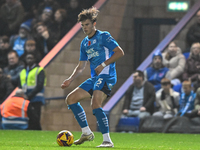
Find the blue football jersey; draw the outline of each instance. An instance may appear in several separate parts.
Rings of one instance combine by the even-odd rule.
[[[120,45],[115,41],[115,40],[110,34],[110,33],[105,31],[105,32],[97,30],[94,36],[90,38],[86,37],[82,40],[80,48],[80,61],[90,61],[91,77],[97,76],[97,75],[94,69],[103,62],[108,59],[114,54],[113,49]],[[105,67],[99,75],[103,74],[111,76],[116,76],[115,63],[113,63]]]

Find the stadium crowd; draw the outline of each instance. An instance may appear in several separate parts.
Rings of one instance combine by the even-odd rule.
[[[43,58],[66,34],[77,22],[77,17],[81,10],[88,8],[95,4],[97,0],[92,1],[88,0],[13,0],[2,0],[0,3],[0,71],[0,102],[1,110],[0,121],[4,123],[3,127],[7,126],[6,123],[14,124],[18,121],[24,121],[23,117],[26,121],[27,116],[30,119],[28,129],[37,130],[41,130],[40,122],[41,106],[44,102],[44,96],[43,96],[46,79],[44,70],[38,64]],[[18,91],[14,97],[12,97],[10,101],[17,100],[22,97],[30,101],[33,111],[32,115],[27,115],[27,110],[28,104],[26,108],[20,103],[15,104],[16,113],[11,109],[5,109],[12,103],[4,103],[6,99],[15,88],[16,87],[22,88],[24,93]],[[18,125],[12,126],[9,125],[6,129],[26,129]],[[25,116],[23,116],[18,113],[23,108]]]
[[[117,126],[117,131],[125,131],[120,125],[126,118],[133,117],[137,117],[141,120],[144,120],[146,118],[160,117],[166,120],[171,119],[175,117],[185,117],[189,118],[200,117],[200,62],[200,9],[196,14],[196,23],[190,27],[187,33],[186,38],[187,45],[184,54],[181,50],[177,41],[171,41],[166,49],[162,52],[159,50],[154,53],[152,57],[152,62],[150,66],[143,71],[137,70],[133,73],[133,84],[129,88],[125,94],[124,104],[121,117]],[[154,88],[150,87],[153,86]]]

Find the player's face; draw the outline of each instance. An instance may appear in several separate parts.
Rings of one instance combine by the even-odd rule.
[[[88,19],[86,20],[81,22],[81,24],[83,31],[87,36],[88,34],[88,37],[92,37],[95,33],[96,28],[95,30],[95,28],[96,22],[92,23],[92,21]]]

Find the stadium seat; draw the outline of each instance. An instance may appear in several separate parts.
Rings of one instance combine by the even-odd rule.
[[[139,128],[139,124],[140,120],[138,117],[123,117],[125,118],[120,118],[120,119],[116,127],[116,131],[119,132],[138,132]]]
[[[185,56],[186,60],[187,60],[190,54],[190,52],[186,52],[182,54]]]

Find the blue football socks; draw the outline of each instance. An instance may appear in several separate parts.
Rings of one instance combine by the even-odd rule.
[[[79,104],[81,103],[76,103],[74,104],[68,105],[69,109],[71,109],[77,121],[81,127],[82,128],[87,127],[85,126],[89,126],[88,125],[85,112],[81,105]]]
[[[102,108],[96,108],[98,109],[93,109],[93,113],[96,117],[99,128],[102,134],[109,133],[109,128],[108,121],[107,117],[103,111]]]

